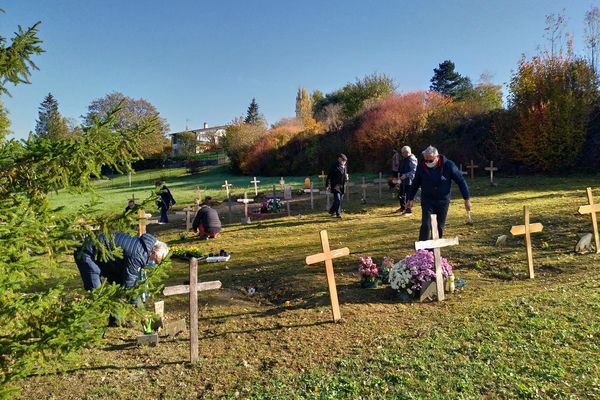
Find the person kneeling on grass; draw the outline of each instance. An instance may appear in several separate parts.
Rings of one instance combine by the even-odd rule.
[[[221,231],[221,222],[217,211],[211,207],[212,203],[212,199],[209,195],[202,204],[193,221],[192,228],[193,232],[198,232],[198,236],[202,239],[212,238],[216,238]]]

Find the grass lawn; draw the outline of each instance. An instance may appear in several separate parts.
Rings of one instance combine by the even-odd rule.
[[[136,329],[108,328],[103,346],[77,355],[59,368],[19,381],[23,398],[90,399],[175,399],[179,398],[328,399],[384,398],[399,399],[600,398],[600,254],[575,255],[572,250],[580,235],[591,231],[591,218],[577,215],[577,207],[586,203],[585,187],[593,187],[596,202],[600,202],[600,175],[563,177],[498,177],[498,187],[492,187],[484,177],[469,182],[472,194],[474,226],[466,225],[462,200],[455,200],[450,208],[445,235],[460,237],[460,245],[441,250],[455,268],[455,276],[466,280],[466,287],[440,303],[403,302],[385,297],[385,288],[360,289],[356,272],[357,256],[370,255],[380,261],[384,254],[398,259],[411,254],[420,224],[420,206],[411,220],[392,213],[398,206],[384,187],[383,199],[379,201],[376,187],[369,189],[366,205],[355,187],[342,220],[331,219],[325,212],[325,198],[318,197],[312,212],[305,194],[292,202],[292,216],[255,220],[249,226],[238,223],[242,207],[235,208],[234,223],[225,225],[223,235],[214,241],[196,241],[184,233],[181,217],[166,225],[149,225],[148,230],[171,244],[200,247],[206,254],[224,249],[233,254],[229,263],[200,263],[199,280],[222,280],[223,290],[199,293],[200,361],[194,365],[184,362],[188,357],[188,335],[163,340],[157,348],[135,346]],[[151,190],[155,179],[164,176],[181,209],[193,201],[195,187],[208,188],[208,195],[224,200],[223,180],[232,181],[235,194],[251,193],[250,177],[232,176],[220,167],[191,177],[180,170],[149,171],[133,175],[136,197]],[[321,251],[318,232],[327,228],[332,248],[349,247],[352,255],[333,261],[343,323],[332,324],[323,264],[305,266],[304,257]],[[494,247],[497,237],[522,221],[522,205],[530,205],[531,221],[544,223],[544,231],[533,236],[535,280],[529,280],[523,238],[509,238],[506,248]],[[108,211],[121,211],[132,192],[124,176],[96,184]],[[177,296],[166,299],[166,318],[173,320],[187,315],[187,296]],[[181,284],[187,277],[187,263],[175,259],[167,284]],[[53,197],[54,204],[75,208],[87,199],[61,192]],[[262,191],[267,192],[280,179],[259,177]],[[75,267],[68,270],[74,286],[80,285]],[[305,177],[285,177],[299,188]],[[227,208],[219,207],[222,216],[227,222]],[[257,291],[252,297],[246,293],[249,287]]]

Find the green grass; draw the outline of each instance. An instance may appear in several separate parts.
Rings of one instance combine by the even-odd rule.
[[[585,188],[591,186],[599,200],[598,175],[563,177],[499,177],[499,187],[491,187],[484,177],[469,183],[473,198],[473,226],[465,225],[465,212],[459,199],[451,204],[445,234],[460,237],[460,245],[442,249],[442,254],[455,266],[455,274],[467,282],[466,288],[441,303],[405,303],[385,298],[384,288],[360,290],[355,272],[358,255],[403,257],[411,253],[420,223],[420,209],[417,204],[414,219],[403,219],[391,213],[398,206],[387,191],[379,202],[376,187],[370,190],[366,204],[362,204],[355,188],[341,222],[325,216],[323,197],[316,199],[317,211],[310,211],[306,194],[292,204],[292,217],[256,220],[251,225],[225,224],[223,235],[216,241],[198,242],[183,233],[181,219],[167,225],[149,226],[149,231],[172,244],[201,247],[207,254],[224,248],[233,254],[230,263],[200,264],[200,281],[221,279],[224,290],[200,294],[200,362],[192,366],[184,362],[188,356],[187,337],[162,341],[158,348],[138,348],[132,344],[138,332],[132,329],[108,329],[104,347],[85,351],[58,371],[21,380],[22,398],[106,398],[115,399],[158,398],[349,399],[364,398],[419,399],[600,398],[600,372],[597,358],[600,353],[600,254],[576,255],[571,251],[580,235],[591,230],[590,218],[576,214],[577,207],[586,203]],[[233,182],[238,195],[251,186],[248,177],[230,176],[220,167],[195,176],[182,175],[184,170],[147,171],[134,176],[139,193],[152,188],[154,179],[165,175],[180,208],[193,201],[195,186],[205,184],[214,196],[223,200],[222,180]],[[318,231],[327,228],[332,248],[349,247],[352,256],[334,260],[343,324],[332,324],[323,265],[305,266],[304,257],[320,251]],[[508,233],[511,225],[522,224],[522,205],[530,205],[531,221],[544,223],[544,231],[533,236],[535,280],[529,280],[523,238],[510,238],[505,248],[494,247],[497,236]],[[107,209],[121,210],[129,195],[126,177],[116,177],[97,186],[105,197]],[[187,315],[187,297],[177,296],[166,300],[166,314],[172,320]],[[187,278],[187,264],[175,259],[167,284],[179,284]],[[72,205],[81,204],[82,198],[61,193],[52,200]],[[280,179],[259,177],[264,192]],[[285,178],[300,186],[304,177]],[[241,214],[241,207],[234,209],[234,222]],[[252,286],[257,294],[251,297],[245,291]],[[72,266],[73,285],[80,284]],[[218,208],[226,221],[226,208]]]

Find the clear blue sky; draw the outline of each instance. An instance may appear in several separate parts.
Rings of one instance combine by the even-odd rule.
[[[33,72],[32,84],[9,87],[12,97],[2,97],[10,115],[14,137],[23,138],[34,128],[39,105],[49,91],[57,98],[63,116],[79,120],[92,100],[116,90],[136,99],[142,97],[153,103],[174,131],[190,128],[227,123],[244,113],[253,96],[270,124],[293,114],[298,86],[329,92],[373,72],[389,74],[402,92],[428,88],[433,69],[446,58],[455,62],[458,72],[476,81],[484,71],[493,74],[493,83],[506,84],[522,53],[532,56],[544,44],[545,14],[564,12],[567,18],[567,30],[575,36],[575,52],[584,54],[583,23],[585,11],[599,1],[565,0],[447,0],[443,1],[273,0],[166,1],[136,0],[0,0],[4,14],[0,14],[0,36],[11,36],[18,25],[29,26],[39,20],[45,53],[34,60],[41,70]]]

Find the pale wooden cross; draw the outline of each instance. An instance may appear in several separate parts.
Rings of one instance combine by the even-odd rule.
[[[531,237],[531,233],[537,233],[543,231],[543,225],[540,223],[536,223],[530,224],[529,210],[528,206],[524,206],[524,225],[512,226],[510,232],[513,236],[520,235],[525,235],[525,239],[527,255],[528,259],[529,275],[530,279],[534,279],[533,259],[532,252]]]
[[[189,231],[192,227],[192,219],[191,217],[196,210],[190,206],[185,208],[181,211],[176,212],[176,215],[185,215],[186,217],[186,230]]]
[[[250,223],[250,219],[248,216],[248,204],[255,201],[254,200],[247,197],[247,193],[245,191],[244,193],[244,198],[242,199],[237,199],[237,202],[240,202],[244,204],[244,219],[241,221],[246,224]]]
[[[190,258],[189,277],[189,285],[182,285],[167,287],[164,288],[163,293],[164,296],[169,296],[183,294],[189,294],[190,332],[190,362],[194,363],[198,361],[198,305],[197,292],[218,289],[222,287],[221,281],[200,282],[199,284],[197,274],[198,262],[196,258]]]
[[[282,189],[282,191],[284,190],[285,186],[285,181],[283,177],[281,177],[279,183]]]
[[[146,226],[150,224],[157,223],[158,223],[158,219],[149,219],[153,216],[149,213],[145,213],[144,210],[140,208],[138,211],[138,236],[141,236],[146,233]]]
[[[225,180],[225,184],[221,186],[224,187],[225,187],[227,195],[228,200],[230,197],[230,192],[229,187],[234,186],[231,184],[229,184],[227,180]]]
[[[436,293],[437,301],[441,301],[445,300],[444,285],[442,270],[441,252],[440,248],[449,246],[458,245],[459,243],[458,237],[440,239],[438,230],[437,215],[435,214],[431,214],[431,226],[432,240],[422,241],[415,242],[415,250],[428,249],[433,249],[436,277]],[[426,297],[424,292],[421,295],[421,301]]]
[[[325,187],[326,183],[326,179],[328,175],[324,173],[324,170],[322,170],[320,175],[317,176],[320,178],[321,178],[323,187]]]
[[[286,201],[286,205],[288,216],[288,218],[291,214],[290,207],[290,203],[292,199],[292,190],[290,185],[285,185],[284,190],[284,200]]]
[[[253,177],[254,179],[249,183],[253,183],[255,191],[255,196],[259,195],[258,194],[257,182],[258,183],[260,183],[260,181],[255,178],[257,177]]]
[[[341,316],[338,299],[332,259],[350,255],[350,250],[346,247],[334,250],[330,250],[327,231],[325,230],[320,230],[320,235],[323,253],[307,256],[305,261],[307,265],[309,265],[325,261],[325,266],[332,311],[333,321],[336,322],[340,320]]]
[[[464,176],[468,175],[468,172],[463,169],[463,164],[460,164],[460,171],[461,175],[466,175]]]
[[[383,179],[382,174],[382,172],[379,172],[379,178],[374,180],[374,182],[378,184],[379,200],[381,200],[382,194],[382,183],[386,183],[388,181],[385,179]]]
[[[467,169],[471,170],[470,171],[471,179],[474,179],[474,170],[479,166],[474,164],[473,160],[471,160],[470,163],[470,165],[467,165]]]
[[[493,175],[494,171],[497,171],[498,169],[499,168],[495,167],[494,168],[493,161],[490,161],[490,166],[488,167],[486,167],[483,169],[490,172],[490,183],[494,184],[493,179]]]
[[[586,191],[587,191],[588,205],[582,206],[579,207],[578,212],[581,214],[590,214],[592,222],[593,232],[595,240],[596,253],[600,255],[600,238],[598,229],[598,225],[596,213],[600,211],[600,203],[594,203],[592,190],[589,186]]]
[[[366,189],[370,186],[366,181],[365,177],[362,177],[362,184],[360,185],[362,189],[362,191],[363,201],[366,202]]]
[[[202,203],[202,192],[205,190],[200,189],[198,185],[197,187],[196,192],[196,197],[197,201],[196,208],[198,209],[200,204]]]

